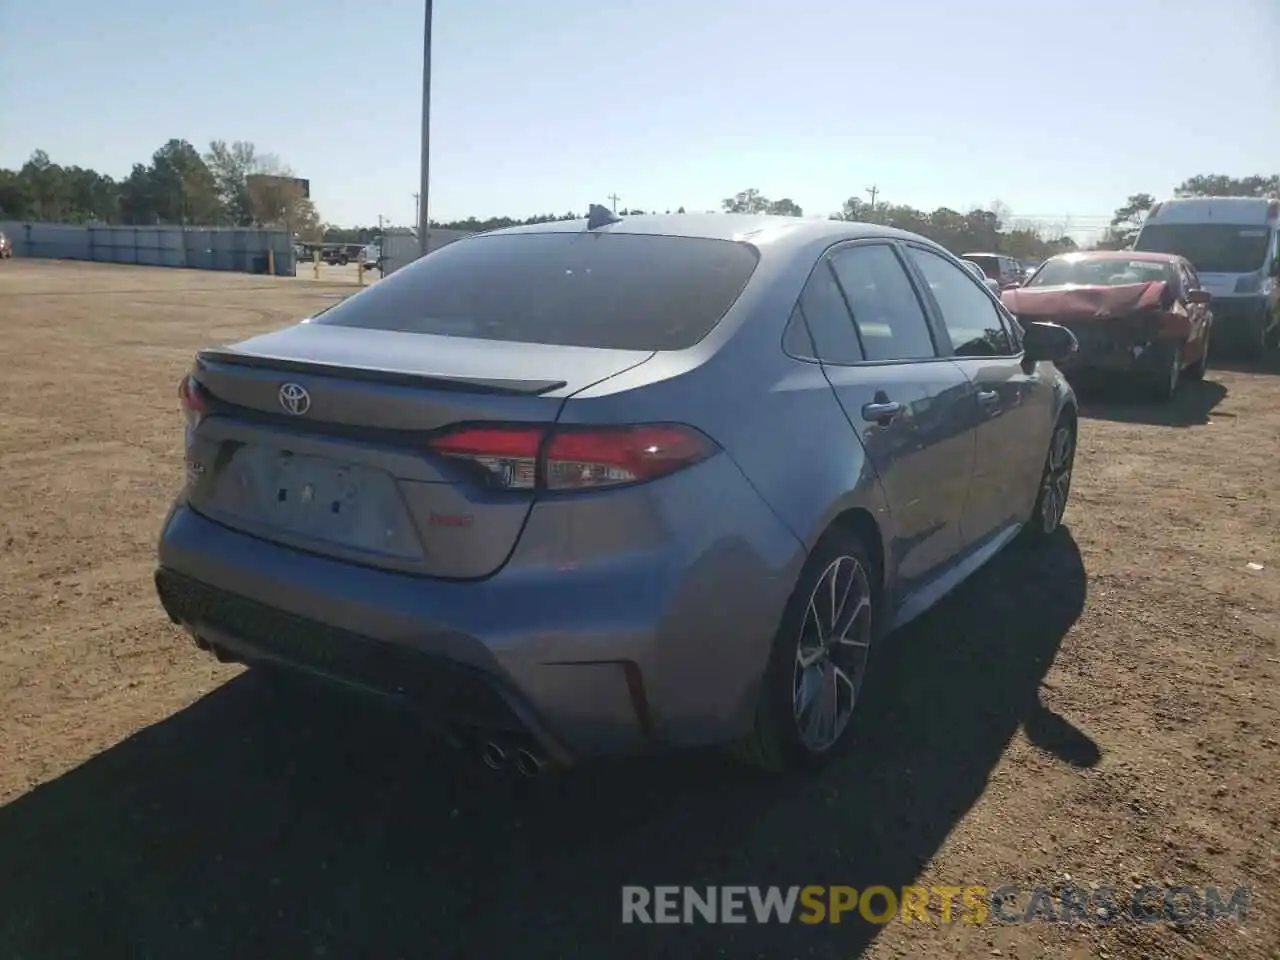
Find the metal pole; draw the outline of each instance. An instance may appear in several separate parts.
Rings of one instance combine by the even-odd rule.
[[[420,182],[417,225],[420,255],[425,255],[428,251],[428,222],[430,115],[431,45],[432,21],[432,0],[425,0],[424,41],[422,87],[422,104]]]

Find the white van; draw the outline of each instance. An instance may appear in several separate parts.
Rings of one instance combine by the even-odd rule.
[[[1241,351],[1255,351],[1265,346],[1276,346],[1280,335],[1280,297],[1276,288],[1280,280],[1280,199],[1228,197],[1175,199],[1156,203],[1149,213],[1133,246],[1138,251],[1175,253],[1189,259],[1199,275],[1200,285],[1212,295],[1213,331],[1214,342]]]

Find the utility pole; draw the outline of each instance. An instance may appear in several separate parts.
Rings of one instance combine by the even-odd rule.
[[[876,199],[879,193],[878,186],[872,185],[871,187],[865,188],[870,197],[870,203],[871,213],[874,219],[876,212]]]
[[[417,224],[420,255],[425,255],[428,251],[428,223],[430,115],[431,48],[433,0],[425,0],[424,35],[422,85],[421,155],[420,164],[420,186],[418,204]]]
[[[609,195],[608,199],[610,199],[612,205],[611,209],[616,215],[617,209],[617,205],[619,198],[615,193]]]

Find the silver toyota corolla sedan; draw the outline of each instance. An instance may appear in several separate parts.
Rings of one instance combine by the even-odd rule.
[[[1019,324],[957,258],[917,235],[868,224],[756,216],[692,215],[616,218],[595,207],[591,219],[506,229],[454,242],[315,316],[276,332],[198,354],[179,391],[186,420],[186,481],[161,530],[156,584],[166,612],[212,654],[287,676],[291,667],[405,701],[449,740],[526,774],[589,757],[673,746],[725,744],[767,768],[804,768],[831,756],[846,739],[874,647],[965,579],[1018,534],[1041,541],[1059,526],[1069,493],[1077,424],[1076,398],[1053,364],[1076,349],[1073,335],[1055,324]]]

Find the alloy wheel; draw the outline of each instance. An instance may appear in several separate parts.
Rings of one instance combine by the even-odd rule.
[[[1041,500],[1041,510],[1044,533],[1053,533],[1060,524],[1065,511],[1070,488],[1074,454],[1074,440],[1071,428],[1064,424],[1058,424],[1054,433],[1045,470]]]
[[[818,579],[809,598],[798,638],[793,675],[793,713],[801,743],[811,752],[820,753],[829,749],[840,739],[852,715],[865,674],[871,639],[872,596],[866,571],[858,558],[846,555],[833,560]]]

